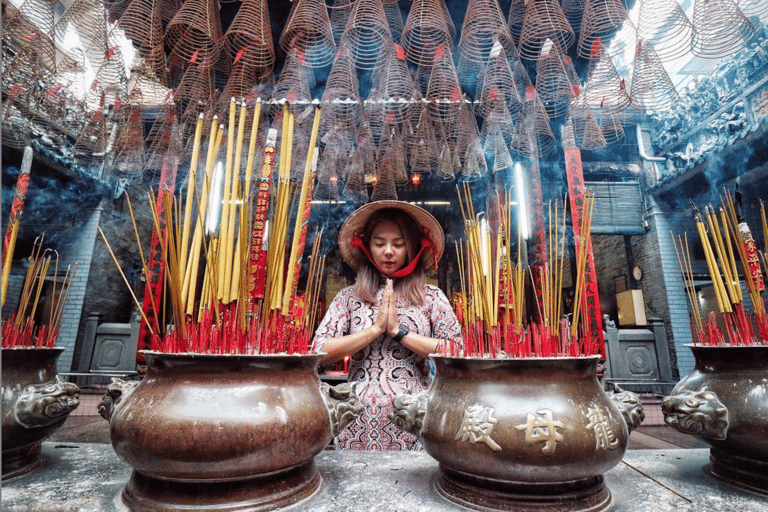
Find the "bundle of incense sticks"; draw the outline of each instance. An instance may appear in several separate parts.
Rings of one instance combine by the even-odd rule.
[[[18,307],[9,318],[2,321],[2,348],[54,347],[56,341],[65,304],[77,265],[68,267],[60,284],[59,261],[56,251],[42,250],[43,237],[39,237],[34,244],[23,286]],[[52,286],[46,291],[52,298],[47,318],[42,318],[43,325],[36,324],[34,320],[46,279],[51,269],[52,260],[54,264],[51,279]]]
[[[238,103],[232,98],[227,129],[215,116],[210,120],[209,135],[202,181],[197,177],[197,161],[203,147],[204,115],[200,116],[196,127],[192,159],[183,211],[182,201],[167,194],[161,197],[149,196],[155,231],[161,241],[165,275],[165,291],[161,304],[153,304],[156,315],[142,315],[152,340],[151,349],[172,353],[185,352],[219,354],[307,353],[310,349],[325,258],[319,255],[322,232],[316,232],[311,250],[306,290],[297,289],[303,264],[315,174],[320,108],[315,105],[312,130],[300,183],[291,179],[291,160],[295,119],[286,103],[266,135],[261,173],[253,171],[262,103],[258,100],[250,114],[246,102]],[[216,161],[226,140],[224,164],[217,167]],[[246,124],[250,116],[250,139],[246,145]],[[146,274],[147,264],[141,251],[142,263]],[[248,148],[244,163],[242,157],[244,147]],[[134,232],[141,246],[134,220]],[[220,186],[221,199],[215,194]],[[279,168],[273,173],[276,159]],[[133,208],[127,199],[132,218]],[[277,131],[281,133],[278,148]],[[157,211],[165,211],[162,219]]]
[[[717,213],[712,205],[705,206],[703,213],[692,203],[698,235],[702,246],[717,304],[717,311],[712,311],[703,319],[699,304],[698,293],[692,266],[687,236],[671,234],[691,310],[690,321],[694,344],[721,346],[726,345],[748,345],[768,343],[768,317],[761,295],[765,288],[756,244],[746,223],[738,219],[732,197],[726,192]],[[744,285],[751,299],[752,317],[746,311],[737,264],[737,257],[741,264]],[[766,227],[763,209],[764,231]]]
[[[467,240],[456,245],[461,291],[455,304],[457,315],[462,326],[465,346],[463,354],[457,354],[455,347],[444,347],[443,352],[452,355],[493,358],[508,357],[540,357],[592,355],[598,353],[597,344],[584,342],[588,337],[579,335],[579,313],[583,308],[583,275],[586,262],[586,248],[589,241],[594,194],[585,195],[585,214],[582,219],[581,234],[577,255],[577,280],[572,323],[561,312],[563,275],[565,264],[566,203],[550,205],[549,211],[548,250],[550,261],[546,261],[540,270],[541,278],[537,280],[533,278],[531,269],[523,269],[520,236],[517,242],[517,262],[513,266],[510,206],[510,193],[505,191],[503,200],[497,201],[499,225],[495,227],[475,213],[469,186],[465,183],[462,189],[457,189]],[[531,275],[530,284],[539,283],[537,307],[537,318],[524,325],[526,273]]]

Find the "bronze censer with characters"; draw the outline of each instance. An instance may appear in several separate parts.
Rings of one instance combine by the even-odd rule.
[[[481,510],[547,510],[592,511],[608,509],[613,501],[602,475],[619,463],[627,447],[629,433],[645,416],[637,396],[628,392],[607,394],[598,380],[599,340],[597,333],[578,328],[578,315],[593,298],[579,302],[585,287],[580,276],[577,285],[576,317],[570,322],[560,314],[555,284],[560,282],[562,248],[555,246],[552,265],[547,265],[540,275],[543,316],[525,327],[522,322],[526,273],[520,261],[513,267],[509,235],[493,239],[471,211],[471,201],[467,201],[465,220],[468,242],[459,254],[464,294],[456,302],[456,312],[463,326],[464,347],[447,346],[441,354],[430,356],[437,373],[427,393],[397,395],[390,419],[402,428],[420,436],[425,450],[440,463],[434,482],[435,491],[448,500],[469,508]],[[484,278],[483,265],[500,270],[498,283]],[[497,248],[487,252],[478,241],[485,239]],[[580,258],[579,275],[585,274],[586,258]],[[500,217],[508,221],[508,212],[502,210]]]

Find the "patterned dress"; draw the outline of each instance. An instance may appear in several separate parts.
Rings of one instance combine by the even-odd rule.
[[[383,334],[367,346],[349,358],[349,382],[359,382],[355,392],[364,408],[362,415],[341,431],[335,442],[336,449],[379,450],[420,450],[421,446],[416,436],[401,430],[388,420],[387,413],[393,410],[392,401],[394,396],[411,388],[416,393],[426,390],[430,383],[429,367],[427,360]],[[431,285],[425,285],[425,300],[423,306],[411,306],[398,299],[397,310],[400,324],[408,324],[410,331],[426,336],[443,339],[448,343],[461,344],[461,329],[449,301],[440,289]],[[384,287],[377,291],[376,305],[364,303],[354,292],[354,287],[348,287],[339,292],[332,302],[316,333],[315,342],[317,350],[321,352],[326,340],[357,332],[373,325],[378,314]]]

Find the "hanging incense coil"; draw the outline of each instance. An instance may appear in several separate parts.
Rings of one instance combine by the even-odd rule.
[[[173,18],[178,12],[182,4],[182,0],[164,0],[161,4],[161,17],[163,26],[167,26]]]
[[[484,120],[481,132],[481,139],[483,153],[491,158],[493,172],[503,169],[507,163],[511,161],[511,155],[508,148],[516,148],[515,139],[515,126],[504,104],[499,102],[496,110],[490,113]]]
[[[571,63],[570,70],[559,47],[555,44],[543,46],[541,55],[537,61],[536,70],[536,91],[550,118],[558,118],[567,112],[571,99],[575,94],[574,87],[578,86],[578,82],[573,82],[572,65]]]
[[[3,70],[12,68],[12,63],[19,55],[26,55],[25,59],[28,64],[34,62],[34,69],[56,71],[56,52],[53,39],[54,35],[54,10],[56,2],[49,0],[25,0],[16,12],[3,22]],[[17,63],[16,67],[22,72],[21,68]],[[23,70],[28,73],[33,70]]]
[[[338,47],[342,36],[346,28],[347,22],[353,6],[355,2],[354,0],[335,0],[333,6],[330,7],[330,12],[329,19],[334,37],[334,41]]]
[[[180,106],[188,103],[204,105],[209,108],[214,107],[216,98],[213,71],[211,68],[193,64],[194,65],[187,66],[174,91],[174,102]]]
[[[519,47],[520,37],[522,33],[525,18],[526,4],[525,0],[511,0],[510,4],[510,8],[507,20],[509,30],[517,46]]]
[[[503,102],[511,116],[516,116],[520,110],[522,103],[515,79],[504,50],[500,47],[497,52],[490,57],[484,72],[478,97],[480,101],[476,107],[476,112],[483,117],[488,116],[497,107],[494,103]]]
[[[522,125],[528,128],[532,129],[531,135],[535,137],[539,154],[541,156],[549,154],[554,147],[556,140],[550,126],[550,119],[543,104],[536,90],[533,86],[529,86],[526,95],[522,112],[524,119],[522,122],[518,121],[517,125]]]
[[[375,149],[370,130],[364,129],[357,143],[357,146],[346,170],[345,175],[345,185],[343,189],[343,195],[353,201],[359,203],[367,202],[369,198],[367,180],[366,176],[374,177]]]
[[[103,48],[101,64],[86,94],[86,100],[90,105],[99,102],[103,103],[105,90],[108,94],[113,95],[117,92],[126,90],[126,86],[127,78],[125,74],[125,66],[120,46],[114,41],[110,41],[110,36],[104,33],[104,39],[98,42],[94,46]],[[105,104],[115,103],[116,98],[112,97],[108,97]]]
[[[396,127],[392,126],[387,129],[384,139],[380,145],[375,165],[376,173],[377,177],[389,171],[391,178],[397,186],[408,182],[408,175],[406,169],[406,156],[402,137]]]
[[[625,136],[625,132],[623,127],[624,121],[623,111],[619,112],[608,109],[601,109],[596,112],[596,118],[607,144],[613,143],[623,139]]]
[[[165,44],[172,53],[177,55],[185,62],[211,67],[215,65],[219,60],[222,44],[222,33],[220,17],[218,10],[218,3],[213,0],[186,0],[166,28],[165,35]]]
[[[602,41],[609,41],[614,34],[618,32],[624,22],[628,20],[628,14],[621,0],[585,0],[584,11],[579,32],[578,49],[578,55],[584,58],[590,58],[594,41],[598,39]]]
[[[625,80],[620,77],[609,54],[605,50],[598,38],[593,43],[592,55],[589,64],[586,84],[584,90],[584,99],[588,104],[601,111],[618,113],[627,108],[630,103],[629,91]]]
[[[414,128],[413,137],[406,137],[407,150],[410,156],[409,162],[412,172],[417,172],[421,174],[429,174],[436,165],[439,158],[439,148],[437,134],[442,132],[434,126],[428,108],[424,105],[419,116],[417,125]]]
[[[343,41],[340,47],[330,72],[321,101],[322,108],[320,126],[320,133],[331,131],[357,131],[364,115],[363,107],[360,97],[357,77],[354,60],[348,45]]]
[[[755,33],[755,27],[739,8],[735,0],[696,0],[694,4],[693,21],[694,32],[691,50],[694,55],[705,58],[721,58],[732,54],[742,49]]]
[[[435,60],[435,55],[438,47],[451,48],[453,37],[449,25],[450,16],[446,16],[446,8],[443,0],[414,0],[412,4],[404,26],[401,42],[408,60],[420,66],[430,67]]]
[[[246,97],[255,84],[257,79],[256,74],[244,61],[237,61],[230,73],[226,84],[218,98],[215,109],[220,118],[227,119],[229,114],[229,105],[232,98],[239,100]]]
[[[663,62],[672,61],[690,52],[694,30],[692,23],[676,0],[641,0],[637,27],[638,37],[651,43],[659,59]]]
[[[568,22],[576,34],[580,31],[581,24],[583,16],[585,0],[561,0],[561,6],[564,14]]]
[[[529,87],[533,85],[527,70],[520,59],[513,63],[512,69],[514,81],[517,88],[519,98],[523,101],[525,97]]]
[[[173,103],[161,104],[159,109],[149,130],[146,137],[146,158],[144,167],[142,171],[142,175],[152,175],[162,168],[163,159],[170,145],[171,139],[172,129],[176,120],[176,109]],[[193,118],[196,122],[197,115]]]
[[[332,134],[325,143],[318,165],[316,182],[314,194],[314,198],[321,200],[338,201],[340,197],[339,190],[340,185],[344,176],[340,173],[346,168],[347,161],[351,159],[354,148],[348,137],[341,136],[341,134]]]
[[[382,102],[382,115],[387,118],[391,117],[390,124],[402,124],[407,116],[412,115],[413,111],[417,108],[416,103],[421,98],[421,94],[417,91],[406,60],[404,50],[399,45],[395,44],[394,51],[389,52],[385,63],[374,71],[372,78],[373,88],[379,93],[377,100]]]
[[[393,42],[383,5],[381,0],[357,0],[352,9],[342,39],[348,43],[353,54],[357,68],[363,70],[370,70],[382,64],[387,53],[391,50]]]
[[[646,110],[658,111],[670,108],[676,102],[679,97],[674,85],[650,42],[640,39],[637,44],[636,54],[634,59],[630,94],[633,104],[640,106]]]
[[[429,113],[433,123],[437,126],[444,127],[455,122],[462,99],[461,87],[449,48],[438,47],[435,56],[435,61],[430,74],[426,97]]]
[[[164,47],[162,17],[162,0],[132,0],[128,5],[120,18],[118,23],[145,61],[154,72],[160,82],[165,84],[166,76],[166,57]]]
[[[283,107],[277,103],[287,101],[291,103],[292,108],[298,108],[295,104],[302,103],[307,104],[312,101],[311,92],[311,88],[314,84],[314,74],[310,68],[304,63],[303,56],[297,48],[292,48],[288,54],[272,94],[272,100],[273,104],[271,107],[272,116]]]
[[[275,52],[273,44],[267,0],[243,0],[240,8],[231,23],[224,36],[224,47],[230,63],[235,67],[242,61],[242,69],[248,69],[254,75],[256,80],[262,79],[273,72],[275,60]]]
[[[453,156],[455,162],[454,166],[458,167],[457,171],[465,167],[467,153],[471,144],[479,138],[479,130],[477,124],[476,117],[469,107],[468,102],[464,101],[461,105],[455,128],[449,135],[449,142],[453,144],[454,155]],[[458,158],[458,165],[456,162]]]
[[[87,163],[99,163],[103,161],[107,145],[108,137],[106,122],[106,118],[103,107],[99,107],[89,116],[72,149],[72,153],[80,162]]]
[[[161,157],[159,167],[155,167],[145,166],[142,178],[142,182],[149,188],[156,189],[160,184],[163,174],[163,160],[168,156],[175,156],[180,162],[182,159],[182,131],[181,126],[177,123],[173,123],[170,127],[166,141],[165,139],[166,148]],[[188,173],[189,165],[186,166],[179,166],[178,172],[176,178],[177,182],[185,181]]]
[[[146,152],[144,132],[143,111],[143,104],[140,94],[137,90],[129,101],[122,103],[120,107],[116,108],[114,114],[114,120],[117,131],[112,146],[113,155],[111,170],[114,175],[128,182],[136,181],[141,178],[145,163]]]
[[[399,43],[401,40],[404,27],[404,21],[398,0],[384,0],[383,5],[385,14],[393,41]]]
[[[480,137],[478,137],[470,142],[465,157],[465,162],[462,173],[464,177],[467,181],[475,181],[488,173],[488,168]]]
[[[304,56],[305,65],[311,68],[319,68],[324,67],[331,63],[336,52],[336,46],[328,12],[324,0],[297,0],[293,4],[287,21],[280,36],[279,43],[284,52],[288,53],[291,49],[299,49]]]
[[[542,47],[548,39],[557,44],[562,48],[568,50],[575,40],[575,35],[559,4],[556,0],[529,0],[526,9],[522,32],[520,36],[519,50],[521,57],[531,60],[535,60],[539,57]]]
[[[54,29],[57,40],[63,40],[67,35],[67,30],[74,30],[83,45],[79,48],[91,62],[98,62],[102,59],[107,48],[105,45],[107,29],[106,18],[107,14],[99,0],[75,0],[56,23]],[[82,59],[81,55],[77,54],[77,49],[72,52],[67,49],[67,53],[73,59]]]
[[[461,32],[461,37],[459,43],[459,53],[463,59],[478,62],[484,62],[488,57],[494,45],[499,44],[509,53],[515,46],[507,21],[502,12],[497,0],[470,0],[467,7]]]
[[[603,149],[607,144],[593,111],[583,100],[583,98],[578,98],[572,102],[569,108],[564,129],[563,144],[566,148],[566,140],[573,140],[573,144],[580,149],[593,151]]]

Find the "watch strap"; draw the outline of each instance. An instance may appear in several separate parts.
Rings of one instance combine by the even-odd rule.
[[[405,324],[400,324],[400,328],[398,332],[392,339],[393,340],[397,342],[401,341],[403,337],[407,335],[409,331],[409,327]]]

